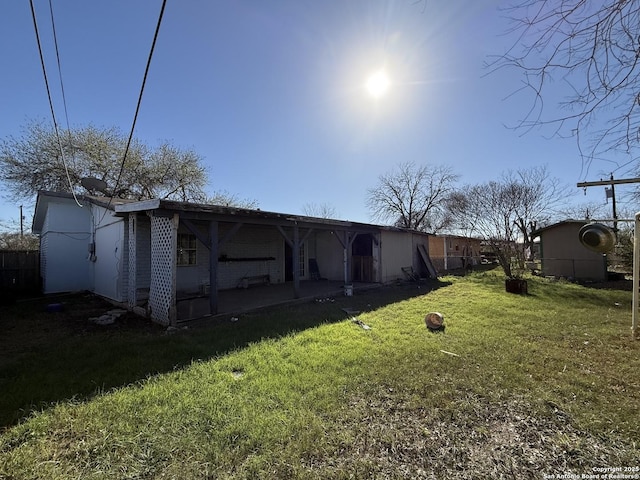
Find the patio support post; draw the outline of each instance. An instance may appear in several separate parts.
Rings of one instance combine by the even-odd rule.
[[[128,236],[129,247],[128,256],[128,288],[127,297],[128,309],[133,310],[137,305],[137,252],[136,225],[137,215],[134,211],[129,214],[129,226]]]
[[[343,250],[343,257],[344,277],[344,283],[346,286],[349,282],[348,281],[348,252],[346,247],[344,247]]]
[[[293,226],[293,240],[292,251],[293,249],[292,257],[293,255],[292,262],[294,285],[294,298],[300,298],[300,245],[299,228],[297,224]]]
[[[211,221],[209,227],[209,243],[210,241],[209,250],[210,257],[209,272],[209,300],[210,314],[214,315],[218,313],[218,291],[217,282],[219,246],[218,239],[218,221]]]
[[[152,320],[165,325],[174,325],[177,319],[176,298],[176,286],[177,234],[179,223],[179,215],[165,216],[161,214],[151,214],[151,273],[149,293],[149,306]]]
[[[300,246],[309,236],[313,229],[310,229],[302,240],[300,239],[299,228],[296,222],[293,227],[293,239],[290,239],[284,230],[281,225],[276,225],[276,227],[283,237],[285,241],[292,249],[292,264],[294,288],[294,298],[301,298],[300,285]]]
[[[634,239],[633,262],[633,276],[632,285],[633,289],[632,298],[632,321],[631,332],[632,340],[638,340],[638,319],[640,304],[640,222],[640,212],[635,214],[634,229]]]
[[[447,242],[447,237],[445,236],[444,235],[442,239],[443,241],[443,246],[444,266],[444,270],[447,271],[448,269],[448,261]]]
[[[349,283],[349,263],[350,256],[349,251],[352,246],[354,241],[358,234],[356,231],[352,233],[347,231],[342,231],[343,238],[341,239],[339,235],[335,235],[335,236],[343,247],[343,254],[344,276],[344,281],[345,285]]]

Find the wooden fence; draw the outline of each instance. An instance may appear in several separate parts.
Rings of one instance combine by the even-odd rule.
[[[5,295],[10,292],[17,293],[34,293],[40,291],[40,276],[39,251],[35,250],[0,250],[0,289]]]

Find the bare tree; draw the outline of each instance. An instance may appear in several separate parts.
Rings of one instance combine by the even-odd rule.
[[[338,215],[334,206],[326,203],[319,204],[313,203],[306,203],[303,207],[303,213],[307,216],[319,218],[330,219],[335,219]]]
[[[514,205],[514,221],[519,231],[525,248],[529,252],[528,259],[533,259],[534,241],[532,234],[535,230],[549,223],[553,219],[558,218],[560,213],[565,206],[568,198],[569,187],[561,183],[560,180],[551,176],[546,166],[539,166],[507,172],[503,177],[502,181],[504,185],[512,185],[517,188],[518,196]]]
[[[481,237],[495,254],[506,275],[510,277],[517,275],[516,269],[523,268],[527,250],[532,256],[533,248],[532,232],[550,221],[560,210],[566,197],[566,187],[562,187],[556,179],[549,176],[545,166],[504,173],[499,180],[464,187],[449,197],[449,208],[456,220],[456,227],[463,230],[469,234]]]
[[[517,34],[517,40],[506,54],[498,56],[489,66],[493,68],[514,67],[523,72],[524,89],[530,90],[534,97],[533,105],[520,124],[525,129],[547,124],[553,126],[555,134],[561,136],[574,136],[587,167],[593,159],[603,152],[613,149],[629,152],[636,147],[640,138],[640,27],[640,0],[605,0],[598,2],[583,0],[522,0],[508,10],[513,23],[513,33]],[[566,100],[559,102],[564,111],[547,116],[548,99],[558,97],[550,91],[563,86]]]
[[[584,202],[584,203],[569,205],[560,209],[560,215],[568,219],[581,220],[602,219],[606,219],[612,217],[610,207],[603,203],[591,202]]]
[[[512,278],[515,273],[513,268],[514,262],[520,265],[524,260],[524,249],[518,245],[518,229],[515,223],[515,211],[520,195],[519,189],[514,185],[508,185],[494,181],[482,184],[466,186],[456,193],[452,209],[455,213],[457,224],[469,232],[483,239],[487,245],[495,255],[506,276]]]
[[[406,162],[400,164],[393,170],[379,176],[378,183],[374,188],[370,188],[367,193],[367,206],[373,219],[388,222],[400,227],[434,233],[446,227],[450,221],[446,208],[448,195],[453,192],[455,184],[459,176],[453,173],[452,169],[447,166],[416,165],[412,162]]]

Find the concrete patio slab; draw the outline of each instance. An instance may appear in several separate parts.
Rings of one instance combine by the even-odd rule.
[[[310,280],[300,282],[300,298],[295,298],[293,283],[291,282],[218,291],[218,312],[216,316],[232,315],[271,306],[316,299],[334,297],[340,295],[345,295],[344,282],[323,280]],[[206,317],[211,317],[209,310],[209,299],[205,296],[179,299],[177,303],[178,324]],[[381,284],[363,283],[356,283],[352,286],[354,291],[379,287]]]

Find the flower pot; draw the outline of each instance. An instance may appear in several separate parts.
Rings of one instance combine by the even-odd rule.
[[[527,280],[511,278],[505,280],[505,286],[506,292],[510,293],[519,294],[528,294],[528,287]]]

